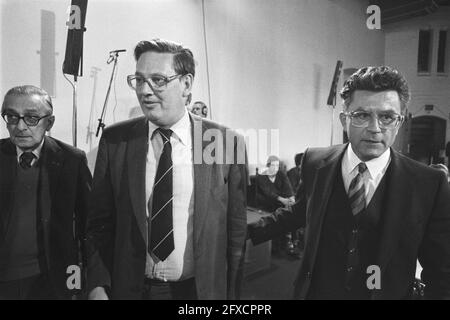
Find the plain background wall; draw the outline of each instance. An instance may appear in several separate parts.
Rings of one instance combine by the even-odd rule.
[[[450,141],[450,124],[449,120],[450,114],[450,61],[449,57],[450,43],[450,8],[441,7],[437,12],[424,17],[417,18],[390,25],[386,30],[386,64],[396,65],[404,74],[408,81],[411,91],[411,102],[409,107],[409,111],[414,117],[424,115],[433,115],[447,120],[447,136],[446,141]],[[433,29],[433,40],[431,66],[431,71],[429,75],[418,75],[417,68],[418,50],[419,30],[429,28]],[[447,43],[447,61],[446,63],[447,71],[446,75],[439,75],[436,73],[437,61],[438,39],[438,31],[442,28],[446,28],[448,32]],[[435,106],[434,110],[430,112],[423,111],[425,104],[431,104]]]
[[[279,130],[279,150],[281,158],[291,167],[294,155],[309,146],[326,146],[330,145],[331,110],[326,103],[337,59],[344,60],[344,68],[383,64],[385,51],[383,31],[367,30],[366,23],[368,1],[350,0],[343,1],[321,0],[209,0],[205,2],[207,40],[211,86],[212,119],[233,128]],[[198,65],[192,101],[202,100],[209,104],[201,0],[140,0],[120,1],[92,0],[88,3],[84,49],[84,76],[79,78],[78,147],[90,151],[85,140],[91,105],[93,82],[89,72],[93,66],[101,68],[97,85],[94,130],[104,101],[112,66],[106,64],[109,50],[128,49],[127,54],[120,54],[116,85],[117,103],[114,114],[115,94],[111,92],[108,107],[107,125],[128,118],[131,108],[139,106],[134,94],[126,84],[126,75],[134,73],[135,62],[132,56],[133,47],[139,40],[160,37],[180,42],[192,49]],[[27,83],[39,85],[40,72],[38,51],[40,46],[40,10],[54,11],[56,18],[56,95],[54,99],[56,120],[52,135],[71,144],[72,89],[60,72],[64,56],[67,33],[67,11],[70,1],[52,0],[0,0],[4,3],[1,15],[1,89],[3,93],[12,86]],[[335,116],[335,143],[342,142],[342,132],[338,119],[340,104],[339,98]],[[266,158],[257,160],[263,164]]]

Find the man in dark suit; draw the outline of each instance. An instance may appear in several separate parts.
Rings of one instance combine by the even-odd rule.
[[[304,153],[299,153],[297,154],[296,154],[294,159],[295,163],[295,167],[291,168],[287,173],[287,175],[291,184],[293,190],[295,194],[296,194],[300,184],[301,180],[301,164]]]
[[[95,171],[91,207],[88,219],[87,244],[90,249],[88,275],[89,299],[216,299],[235,298],[243,257],[243,249],[246,237],[246,188],[248,172],[243,138],[220,125],[189,113],[185,106],[195,77],[195,67],[192,51],[170,41],[155,39],[137,43],[134,53],[137,62],[135,74],[128,76],[128,83],[135,91],[145,116],[113,125],[105,130],[101,138]]]
[[[395,69],[383,67],[366,67],[359,70],[345,82],[341,95],[344,100],[344,111],[340,116],[341,123],[348,135],[350,143],[326,148],[309,149],[305,152],[302,169],[303,191],[292,212],[278,212],[274,223],[270,220],[259,222],[260,227],[252,228],[251,233],[255,242],[260,242],[295,224],[299,225],[306,224],[306,245],[303,260],[295,282],[294,297],[300,299],[410,299],[415,278],[416,262],[418,258],[423,268],[421,277],[425,285],[425,297],[430,298],[450,298],[450,191],[444,175],[404,156],[391,148],[403,119],[409,98],[409,90],[405,79]]]
[[[70,299],[81,287],[81,273],[78,268],[82,254],[81,245],[84,234],[88,196],[91,184],[91,177],[84,152],[44,135],[54,124],[52,101],[48,94],[42,89],[29,85],[12,88],[8,91],[2,104],[1,113],[11,137],[0,141],[0,299]],[[71,275],[75,275],[73,282],[68,279]]]

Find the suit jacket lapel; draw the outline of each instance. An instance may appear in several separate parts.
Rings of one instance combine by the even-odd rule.
[[[408,175],[401,164],[401,160],[394,150],[391,149],[391,161],[390,166],[387,171],[387,184],[388,188],[384,202],[385,203],[383,215],[381,221],[381,227],[380,244],[377,263],[380,267],[382,274],[397,244],[404,223],[412,213],[411,200],[413,197],[411,185],[414,185],[409,180]]]
[[[14,194],[14,181],[16,176],[17,164],[17,158],[16,149],[13,143],[8,139],[1,145],[0,156],[0,241],[4,240],[6,234],[10,219]]]
[[[46,222],[50,217],[52,204],[51,203],[52,199],[55,199],[56,192],[58,188],[60,173],[64,161],[62,149],[51,139],[45,136],[45,139],[41,154],[41,164],[39,184],[39,198],[41,219]]]
[[[203,141],[203,134],[206,128],[204,128],[202,119],[190,116],[192,127],[192,144],[194,176],[194,248],[198,249],[199,248],[201,236],[205,221],[205,216],[207,213],[208,195],[210,194],[210,184],[212,165],[205,164],[203,160],[203,150],[208,145],[208,141]],[[196,254],[200,253],[197,249]]]
[[[40,170],[38,186],[38,191],[37,218],[42,224],[44,248],[48,249],[50,246],[50,236],[49,225],[52,213],[52,200],[56,199],[61,169],[64,161],[63,153],[60,147],[56,143],[55,141],[45,136],[44,139],[44,143],[39,160],[40,164]],[[48,266],[50,262],[50,257],[49,250],[44,250]]]
[[[134,214],[135,214],[139,229],[145,242],[147,238],[146,215],[146,192],[145,188],[146,170],[146,158],[148,147],[148,127],[146,119],[142,117],[142,121],[138,121],[132,129],[130,135],[128,142],[127,163],[128,175],[129,191]]]
[[[323,220],[330,196],[333,188],[336,175],[340,168],[339,164],[342,156],[346,149],[346,145],[344,145],[324,159],[322,164],[317,169],[312,188],[311,204],[309,205],[307,214],[310,214],[310,234],[314,235],[313,237],[316,241],[312,244],[313,256],[312,263],[314,262],[320,238]]]

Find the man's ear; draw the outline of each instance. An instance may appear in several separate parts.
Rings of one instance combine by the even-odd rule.
[[[339,115],[340,121],[344,131],[347,132],[347,116],[343,113],[345,112],[341,112]]]
[[[47,124],[46,131],[50,131],[54,124],[55,120],[55,116],[54,115],[50,116],[47,120]]]
[[[194,79],[192,75],[191,74],[187,74],[183,76],[181,81],[183,86],[183,97],[186,97],[191,93]]]

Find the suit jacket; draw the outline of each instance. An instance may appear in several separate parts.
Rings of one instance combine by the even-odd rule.
[[[416,263],[417,257],[423,268],[421,279],[425,284],[425,294],[427,298],[450,298],[450,192],[448,184],[443,174],[410,159],[391,149],[390,175],[386,177],[390,192],[386,199],[388,206],[382,217],[381,241],[377,255],[378,265],[381,271],[381,289],[372,291],[371,299],[399,299],[408,298],[415,278]],[[311,281],[316,256],[321,236],[322,224],[336,174],[341,171],[339,163],[348,145],[339,145],[326,148],[308,149],[305,155],[302,168],[303,192],[292,211],[278,212],[277,222],[266,221],[267,227],[251,229],[251,236],[256,243],[266,240],[295,224],[296,226],[306,225],[305,235],[306,239],[304,257],[295,282],[294,298],[304,299],[307,295]]]
[[[37,216],[42,232],[46,268],[58,297],[63,299],[71,297],[75,292],[67,288],[66,282],[70,274],[65,273],[70,265],[79,265],[84,235],[88,198],[90,191],[92,179],[84,152],[55,139],[46,136],[41,153],[40,161],[40,172],[38,186],[38,205]],[[17,157],[15,145],[8,139],[1,139],[0,144],[0,247],[8,230],[14,196],[14,184],[17,168]]]
[[[141,299],[144,280],[147,245],[145,179],[146,159],[148,144],[148,124],[144,116],[113,125],[105,130],[100,141],[95,170],[91,206],[88,219],[87,244],[89,248],[88,289],[103,286],[109,289],[109,297],[113,299]],[[245,157],[242,164],[236,164],[237,149],[239,145],[245,153],[242,136],[238,136],[237,141],[228,140],[235,152],[225,152],[227,147],[224,139],[223,143],[219,141],[218,146],[223,148],[223,163],[206,163],[194,164],[194,221],[193,225],[195,272],[198,299],[217,299],[234,298],[237,288],[236,284],[240,274],[247,228],[246,217],[246,189],[248,173]],[[202,141],[203,134],[207,130],[226,136],[225,128],[211,121],[190,114],[192,127],[194,162],[204,152],[209,150],[210,141]],[[216,155],[220,154],[216,148]]]

